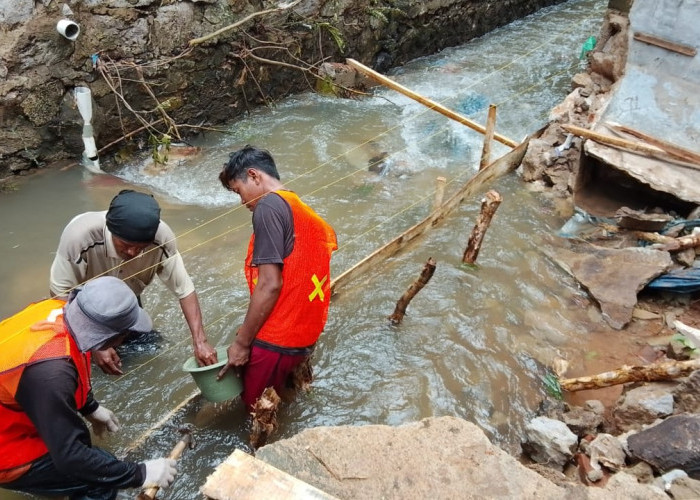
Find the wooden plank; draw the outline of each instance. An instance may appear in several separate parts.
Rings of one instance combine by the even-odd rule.
[[[349,58],[346,61],[348,65],[388,87],[399,92],[416,101],[470,128],[483,134],[486,134],[486,128],[449,109],[444,106],[409,89],[364,65],[353,59]],[[494,139],[512,148],[516,147],[518,143],[495,132]]]
[[[242,451],[237,449],[208,477],[201,491],[206,497],[215,500],[314,500],[337,500],[337,498],[318,489]]]
[[[635,32],[633,36],[634,39],[645,43],[663,48],[686,56],[693,57],[696,55],[697,51],[694,47],[676,43],[659,37],[641,32]]]
[[[525,154],[530,138],[537,135],[539,131],[533,136],[529,136],[513,150],[496,160],[492,164],[481,170],[473,177],[456,193],[440,207],[432,212],[429,216],[374,252],[331,281],[331,293],[335,293],[337,289],[356,276],[363,273],[380,262],[392,256],[422,234],[442,220],[461,203],[463,199],[476,193],[493,180],[517,168]]]

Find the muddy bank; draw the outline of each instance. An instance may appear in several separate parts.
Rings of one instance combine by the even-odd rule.
[[[466,41],[561,0],[513,0],[493,2],[445,0],[362,0],[346,1],[302,0],[283,10],[277,2],[261,1],[194,0],[190,1],[120,0],[107,4],[93,0],[71,2],[20,0],[0,6],[0,77],[0,159],[0,179],[62,159],[78,159],[83,152],[82,120],[73,101],[72,90],[80,85],[90,88],[93,98],[93,125],[98,149],[150,124],[150,134],[139,134],[127,145],[145,147],[151,142],[177,140],[235,118],[254,106],[268,104],[290,94],[316,87],[319,63],[353,57],[382,71],[405,62]],[[73,42],[57,33],[56,24],[60,19],[71,19],[81,30]],[[242,24],[206,41],[191,42],[246,18]]]

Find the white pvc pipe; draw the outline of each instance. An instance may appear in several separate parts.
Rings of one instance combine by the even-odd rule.
[[[74,92],[74,97],[76,101],[79,111],[83,119],[86,123],[90,123],[92,118],[92,105],[91,92],[88,87],[75,87]]]
[[[67,19],[62,19],[57,22],[56,28],[59,33],[63,36],[69,40],[74,41],[76,40],[80,32],[80,28],[78,24],[71,20]]]
[[[99,165],[98,154],[94,137],[93,128],[91,124],[92,114],[92,101],[90,88],[84,87],[76,87],[74,90],[74,97],[79,111],[84,121],[82,136],[85,148],[83,156],[83,162],[86,168],[91,171],[97,173],[102,172]]]

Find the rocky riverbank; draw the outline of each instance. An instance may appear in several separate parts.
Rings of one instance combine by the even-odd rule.
[[[267,0],[230,1],[226,0],[118,0],[107,3],[95,0],[64,2],[56,0],[17,0],[0,4],[0,160],[0,180],[63,159],[79,159],[83,151],[82,119],[73,100],[74,87],[89,87],[93,98],[93,129],[98,149],[128,153],[128,148],[151,147],[187,139],[190,135],[231,120],[257,105],[268,105],[289,94],[316,87],[319,64],[327,60],[341,61],[348,55],[381,71],[408,61],[467,41],[560,0],[513,0],[493,2],[446,0],[298,0],[283,4]],[[72,20],[80,31],[74,40],[63,37],[55,29],[60,19]],[[206,38],[221,29],[220,35]]]

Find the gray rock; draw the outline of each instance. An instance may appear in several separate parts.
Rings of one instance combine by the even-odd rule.
[[[290,439],[282,440],[260,448],[256,453],[256,457],[330,494],[342,499],[380,498],[389,499],[449,499],[482,497],[486,491],[491,498],[530,498],[547,499],[564,498],[566,491],[526,467],[497,447],[491,444],[480,429],[467,421],[451,417],[440,417],[395,427],[375,425],[364,426],[320,427],[305,430]]]
[[[609,434],[602,433],[597,435],[595,439],[590,444],[590,455],[591,463],[595,468],[595,464],[600,464],[613,471],[618,471],[625,466],[626,455],[622,445],[617,438]]]
[[[645,424],[649,424],[661,417],[673,414],[673,395],[671,391],[675,384],[670,383],[650,383],[626,391],[620,398],[613,412],[613,418],[617,428],[623,431],[641,428]]]
[[[667,490],[670,496],[675,500],[697,500],[700,496],[700,481],[687,477],[683,478],[680,478],[673,481]]]
[[[595,434],[603,422],[602,412],[599,413],[582,407],[574,407],[562,415],[562,420],[574,433],[580,437],[582,437],[588,434]]]
[[[654,478],[654,472],[651,466],[645,462],[639,462],[633,466],[626,469],[625,472],[636,477],[639,483],[648,484],[653,482]]]
[[[676,386],[673,392],[674,398],[674,411],[676,414],[683,413],[700,413],[700,371],[695,371],[686,379]]]
[[[628,437],[628,448],[631,456],[644,461],[662,471],[667,471],[677,468],[683,470],[691,477],[695,479],[700,479],[700,414],[671,416],[659,424]]]
[[[27,20],[32,16],[34,9],[34,0],[9,0],[7,1],[0,2],[0,26],[9,27]]]
[[[525,426],[526,440],[523,445],[523,450],[536,462],[562,467],[572,458],[578,443],[578,438],[563,422],[545,417],[536,417]]]
[[[548,252],[551,258],[583,285],[599,304],[604,318],[613,328],[622,329],[632,318],[633,311],[637,301],[637,294],[649,281],[670,269],[673,263],[669,253],[643,248],[610,249],[586,243],[579,244],[566,241],[570,249],[562,248]]]

